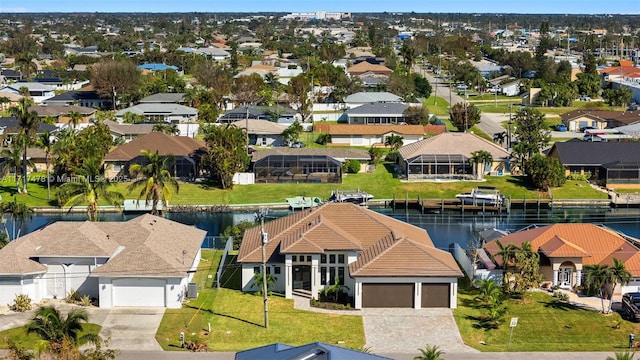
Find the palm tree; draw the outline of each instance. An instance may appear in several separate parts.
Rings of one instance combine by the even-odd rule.
[[[37,66],[34,61],[34,54],[24,53],[18,55],[15,60],[16,65],[21,72],[21,75],[28,80],[31,78],[31,74],[37,71]]]
[[[150,202],[152,206],[152,214],[155,215],[159,214],[158,207],[159,202],[165,209],[172,196],[172,190],[178,193],[179,189],[178,183],[171,175],[167,168],[169,161],[173,161],[173,157],[160,157],[157,150],[154,154],[148,150],[142,150],[141,153],[145,159],[146,165],[138,164],[132,164],[129,169],[130,174],[134,179],[127,189],[130,192],[137,189],[141,189],[137,199],[139,202],[143,197],[148,205]]]
[[[51,140],[51,136],[49,131],[46,131],[38,136],[37,144],[45,153],[45,171],[47,179],[47,199],[50,200],[50,170],[51,154],[53,150],[53,143]]]
[[[37,309],[33,318],[28,324],[27,329],[27,333],[34,333],[43,340],[48,342],[53,350],[60,348],[64,341],[68,341],[71,345],[76,346],[90,341],[94,343],[98,341],[98,337],[93,334],[80,335],[82,328],[82,322],[88,322],[88,316],[85,310],[77,308],[70,311],[65,318],[54,306],[45,306]]]
[[[436,345],[431,346],[427,345],[423,348],[421,349],[417,349],[419,350],[421,354],[412,358],[415,360],[441,360],[445,352],[439,349],[440,348]]]
[[[619,283],[622,287],[627,284],[633,279],[631,273],[627,270],[623,261],[613,258],[613,265],[609,267],[610,276],[611,282],[611,292],[609,298],[609,305],[607,313],[610,313],[613,300],[613,295],[615,292],[616,285]]]
[[[160,122],[153,125],[152,131],[157,132],[161,132],[170,135],[177,135],[181,132],[180,131],[178,127],[177,124],[173,124],[161,123]]]
[[[476,282],[476,287],[479,289],[480,293],[476,299],[478,301],[484,305],[491,305],[500,302],[503,293],[501,287],[495,282],[491,280],[487,279],[483,279]]]
[[[474,172],[479,180],[483,179],[485,164],[489,164],[493,162],[492,154],[487,151],[483,150],[478,150],[480,151],[475,151],[471,153],[471,157],[468,162],[474,166]]]
[[[27,221],[30,220],[33,214],[33,210],[24,203],[20,202],[18,203],[14,195],[12,202],[4,201],[0,203],[0,211],[2,215],[1,221],[3,225],[5,233],[10,240],[14,240],[20,236],[22,228]],[[3,215],[8,214],[11,221],[12,231],[10,235],[7,226],[7,220]]]
[[[606,285],[609,274],[608,267],[604,265],[596,264],[592,265],[588,265],[584,266],[585,285],[589,287],[597,290],[600,298],[601,298],[602,312],[605,313],[606,309],[604,303]]]
[[[385,139],[385,146],[389,146],[391,149],[391,151],[396,151],[403,145],[403,141],[404,139],[402,136],[393,134],[388,136]]]
[[[22,191],[24,194],[28,194],[27,183],[27,148],[32,143],[33,137],[39,126],[40,120],[38,114],[34,111],[28,111],[33,102],[32,98],[24,98],[19,100],[15,107],[10,108],[11,115],[18,119],[20,129],[18,135],[23,145],[22,164],[23,187]]]
[[[349,291],[349,287],[343,284],[341,284],[338,277],[335,277],[334,282],[333,284],[323,290],[322,293],[324,296],[328,296],[332,294],[333,294],[335,303],[336,301],[337,303],[339,299],[339,295],[345,291],[345,290]]]
[[[69,123],[74,130],[76,129],[82,118],[82,114],[81,114],[77,111],[70,111],[68,115],[69,117]]]
[[[504,143],[507,137],[507,133],[505,132],[500,132],[502,133],[497,133],[493,135],[493,141],[494,143],[498,143],[502,146]]]
[[[257,293],[260,295],[262,294],[263,280],[263,276],[260,272],[255,272],[254,275],[254,281],[253,281],[251,286],[259,289]],[[266,280],[267,284],[267,289],[272,289],[275,285],[275,283],[277,279],[273,274],[267,274]]]
[[[516,245],[510,243],[505,246],[503,246],[500,240],[494,240],[499,249],[496,253],[492,255],[492,260],[496,263],[496,257],[499,256],[501,257],[501,267],[503,270],[510,266],[514,265],[515,259],[515,255],[518,249]]]
[[[19,142],[15,142],[11,148],[0,151],[0,156],[4,159],[4,163],[1,169],[0,174],[3,177],[7,176],[11,171],[13,171],[16,189],[19,194],[21,191],[20,183],[21,173],[21,166],[22,148]]]
[[[109,190],[110,182],[104,175],[104,170],[96,159],[88,159],[81,168],[74,168],[77,180],[64,183],[58,190],[58,197],[64,201],[64,206],[69,206],[69,212],[75,206],[83,204],[87,204],[87,215],[89,221],[96,221],[99,208],[98,203],[101,198],[117,208],[120,207],[124,198],[122,194],[118,192]]]

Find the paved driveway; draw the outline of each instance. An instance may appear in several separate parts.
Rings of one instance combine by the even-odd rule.
[[[463,343],[456,324],[450,309],[431,308],[427,309],[381,308],[362,309],[366,343],[366,347],[370,348],[373,353],[380,354],[419,354],[417,349],[422,348],[427,344],[438,346],[447,353],[469,353],[478,351],[467,346]]]
[[[165,308],[115,308],[105,311],[106,309],[98,309],[91,311],[89,317],[90,321],[101,325],[102,329],[99,335],[104,339],[110,338],[110,343],[109,347],[122,350],[163,350],[154,338],[164,313]]]

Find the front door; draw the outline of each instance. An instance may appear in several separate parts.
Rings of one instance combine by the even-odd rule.
[[[572,285],[572,271],[573,273],[572,267],[560,267],[558,273],[558,285],[561,287],[566,287],[570,288]]]
[[[311,266],[307,265],[294,265],[292,271],[293,269],[293,289],[301,289],[311,291]]]

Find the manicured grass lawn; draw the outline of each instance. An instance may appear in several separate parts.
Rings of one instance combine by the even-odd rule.
[[[507,300],[508,311],[498,329],[483,330],[475,319],[482,313],[474,300],[475,293],[460,291],[458,295],[458,307],[454,312],[454,316],[465,344],[482,351],[506,351],[510,332],[509,322],[512,317],[518,317],[517,325],[514,329],[509,351],[523,352],[530,351],[624,351],[628,344],[628,333],[638,333],[640,326],[623,319],[616,313],[605,316],[596,311],[577,308],[567,303],[555,301],[550,295],[540,292],[527,292],[523,299]],[[482,346],[481,341],[487,344]]]
[[[449,113],[448,109],[449,105],[448,101],[441,97],[437,97],[437,101],[433,95],[423,101],[423,105],[427,108],[430,114],[433,114],[439,117],[448,117]]]
[[[28,349],[37,349],[42,340],[34,333],[28,334],[27,335],[26,326],[22,326],[0,332],[0,349],[7,349],[7,342],[3,339],[11,339],[19,348]],[[91,334],[98,335],[101,329],[100,325],[89,323],[81,325],[83,329],[79,335],[82,336],[86,334]]]
[[[235,256],[228,257],[228,266],[221,283],[224,287],[218,290],[212,288],[213,282],[206,275],[216,273],[221,252],[212,250],[202,250],[203,259],[193,281],[206,280],[206,289],[200,289],[198,299],[188,301],[182,309],[167,309],[155,338],[165,350],[180,350],[178,334],[184,331],[186,340],[206,342],[211,351],[237,351],[277,342],[297,345],[320,341],[361,350],[365,342],[363,323],[360,316],[343,316],[303,311],[293,309],[293,301],[274,294],[268,298],[269,329],[264,328],[263,306],[262,297],[240,292],[240,270],[235,262]],[[211,333],[206,333],[210,322]]]

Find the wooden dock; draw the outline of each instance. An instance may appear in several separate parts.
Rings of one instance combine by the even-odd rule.
[[[465,204],[458,199],[410,199],[406,198],[404,199],[394,199],[388,203],[390,208],[397,209],[414,209],[424,213],[436,213],[448,211],[452,211],[476,213],[502,213],[506,214],[510,213],[511,209],[534,210],[544,210],[551,209],[553,205],[551,199],[506,199],[504,204],[497,206],[493,205],[479,204],[473,205]]]

